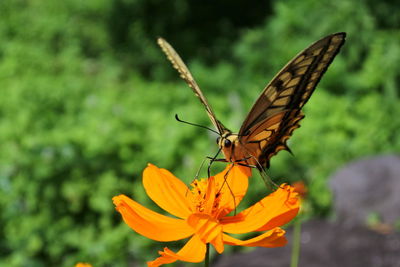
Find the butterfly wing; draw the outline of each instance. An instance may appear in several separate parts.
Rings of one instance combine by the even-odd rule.
[[[217,120],[215,115],[205,96],[203,94],[193,77],[189,70],[183,61],[171,45],[167,41],[162,38],[158,38],[157,42],[172,64],[175,69],[179,72],[181,78],[186,82],[196,95],[204,106],[209,117],[212,122],[220,134],[221,135],[227,130],[220,121]]]
[[[287,139],[289,139],[293,131],[300,126],[299,123],[304,116],[301,109],[310,97],[316,86],[332,61],[339,51],[345,40],[346,33],[337,33],[325,37],[311,45],[290,61],[272,80],[265,88],[253,106],[250,112],[244,122],[239,132],[240,142],[245,150],[256,158],[258,162],[263,168],[268,167],[270,158],[278,152],[284,149],[289,150],[286,144]]]

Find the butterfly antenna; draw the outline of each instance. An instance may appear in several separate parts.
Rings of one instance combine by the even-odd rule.
[[[179,122],[194,126],[195,126],[206,129],[219,135],[220,135],[220,133],[208,127],[201,125],[196,124],[181,120],[178,116],[179,115],[175,114],[175,119]]]

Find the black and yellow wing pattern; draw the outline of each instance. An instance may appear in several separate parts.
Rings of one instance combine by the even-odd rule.
[[[282,149],[288,149],[286,142],[291,136],[293,131],[301,125],[299,123],[304,116],[301,110],[312,94],[321,78],[339,51],[345,40],[346,33],[337,33],[325,37],[311,45],[296,56],[285,66],[278,73],[265,88],[253,106],[247,117],[244,121],[239,132],[239,136],[241,143],[244,147],[257,145],[259,147],[248,150],[256,150],[257,155],[255,155],[262,166],[268,167],[270,158]]]
[[[300,127],[300,122],[304,117],[301,109],[309,99],[321,78],[337,54],[344,43],[346,35],[343,31],[325,37],[317,41],[301,52],[282,68],[261,93],[243,123],[238,134],[234,134],[226,128],[216,118],[214,113],[189,70],[174,49],[162,38],[158,38],[158,43],[181,76],[189,85],[205,107],[208,115],[220,134],[219,145],[225,156],[227,162],[241,162],[261,169],[268,168],[270,158],[281,150],[289,150],[287,142],[294,130]]]

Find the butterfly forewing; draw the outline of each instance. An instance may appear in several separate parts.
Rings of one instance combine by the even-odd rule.
[[[238,135],[244,135],[252,126],[274,114],[285,110],[296,109],[300,109],[308,100],[320,79],[344,43],[345,33],[338,33],[326,37],[316,42],[293,58],[272,80],[265,88],[255,103],[244,121]]]
[[[268,167],[269,159],[279,151],[287,148],[286,142],[294,130],[300,126],[299,123],[304,116],[300,110],[308,100],[322,76],[340,49],[344,42],[345,38],[345,33],[338,33],[326,37],[316,42],[300,53],[285,66],[273,79],[266,87],[252,108],[244,122],[239,132],[239,139],[243,149],[249,152],[256,147],[259,152],[250,154],[264,167]],[[279,122],[271,124],[272,121],[276,121],[279,117]]]
[[[204,106],[209,117],[212,122],[219,132],[222,135],[226,129],[221,122],[217,120],[215,115],[205,96],[203,94],[200,89],[189,70],[183,61],[177,53],[169,43],[162,38],[158,38],[157,42],[165,53],[175,69],[178,71],[182,79],[184,79],[189,86]]]

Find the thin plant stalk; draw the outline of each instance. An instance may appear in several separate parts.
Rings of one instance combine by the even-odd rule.
[[[300,218],[294,222],[293,237],[293,243],[291,257],[291,262],[290,267],[297,267],[298,265],[300,255],[301,237],[301,224],[302,222]]]
[[[209,267],[209,261],[210,249],[210,245],[208,242],[206,245],[206,253],[204,263],[205,263],[205,267]]]

